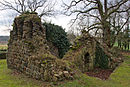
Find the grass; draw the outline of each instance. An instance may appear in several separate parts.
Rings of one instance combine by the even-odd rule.
[[[125,63],[124,61],[120,66],[120,67],[117,68],[111,75],[109,79],[105,81],[101,80],[99,80],[98,78],[90,77],[85,75],[81,75],[83,76],[77,80],[71,82],[67,82],[57,87],[130,87],[130,55],[125,59]]]
[[[32,79],[30,79],[24,76],[20,75],[14,76],[16,75],[10,74],[13,72],[11,70],[7,69],[6,60],[0,60],[0,87],[40,87],[39,83],[36,81]]]
[[[130,51],[130,48],[129,50],[127,46],[126,50],[123,45],[122,49],[125,50],[129,51],[128,50]],[[114,45],[116,47],[118,47],[118,43],[116,41]],[[130,42],[129,45],[130,47]]]
[[[88,76],[83,74],[84,75],[80,75],[82,76],[76,80],[72,81],[66,81],[61,84],[57,86],[54,87],[130,87],[130,54],[125,60],[114,72],[115,73],[112,73],[109,79],[105,81],[101,80],[97,78],[91,77]],[[10,74],[13,72],[11,70],[7,69],[6,60],[0,60],[0,87],[51,87],[49,86],[42,86],[43,84],[42,82],[25,77],[27,76],[21,75],[14,75]]]
[[[0,45],[0,49],[7,49],[9,47],[6,45]]]

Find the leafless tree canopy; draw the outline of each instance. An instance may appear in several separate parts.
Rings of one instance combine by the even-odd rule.
[[[87,21],[87,17],[89,17],[93,22],[87,26],[80,24],[89,31],[95,29],[97,33],[98,30],[102,30],[103,34],[102,33],[103,39],[108,45],[109,47],[110,45],[110,32],[111,26],[114,26],[112,22],[110,22],[110,21],[114,14],[119,15],[123,15],[129,11],[130,11],[130,1],[128,0],[71,0],[69,4],[64,3],[64,14],[69,16],[72,15],[76,15],[74,19],[72,19],[72,24],[78,21],[83,22],[83,21]],[[128,21],[128,18],[130,17],[123,16],[123,23],[121,27],[119,28],[123,28],[124,26]],[[117,17],[116,15],[115,17]]]
[[[119,14],[124,12],[128,12],[130,9],[130,1],[128,0],[71,0],[71,3],[68,5],[64,3],[64,9],[65,7],[64,11],[66,11],[63,13],[69,16],[75,14],[76,14],[76,18],[72,20],[74,21],[72,22],[74,22],[79,19],[82,19],[79,17],[89,17],[96,18],[100,23],[96,23],[93,25],[97,25],[101,24],[102,21],[103,23],[103,20],[108,20],[114,13],[118,13]]]
[[[6,0],[2,0],[1,2],[0,0],[1,10],[5,10],[9,9],[14,10],[19,13],[21,14],[22,13],[27,11],[34,12],[41,12],[39,13],[41,17],[44,16],[49,16],[54,14],[54,9],[55,1],[53,4],[52,1],[46,0],[11,0],[13,1],[9,0],[11,1]]]

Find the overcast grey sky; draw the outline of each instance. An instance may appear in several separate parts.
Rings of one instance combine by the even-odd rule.
[[[15,11],[7,10],[3,10],[5,11],[0,11],[0,36],[10,35],[10,31],[7,29],[11,29],[13,28],[9,26],[11,26],[16,15]],[[54,17],[50,17],[46,18],[47,21],[53,23],[57,25],[59,25],[66,29],[67,31],[69,27],[68,22],[69,24],[69,21],[73,18],[63,15],[58,15]],[[57,0],[57,3],[55,8],[58,10],[61,10],[62,0],[59,0]],[[67,2],[65,1],[69,1],[67,0],[63,0],[63,1]]]
[[[5,35],[9,35],[10,33],[11,32],[7,30],[13,28],[9,26],[13,24],[13,21],[16,15],[15,11],[7,10],[5,11],[0,11],[0,36],[3,35],[1,36]],[[62,15],[58,15],[54,17],[48,17],[47,16],[46,21],[53,23],[57,25],[59,25],[66,29],[66,31],[69,30],[70,25],[68,25],[71,19],[73,19],[77,16],[68,16]],[[55,9],[59,11],[56,12],[62,11],[63,8],[60,6],[64,3],[61,2],[63,1],[67,4],[71,4],[69,3],[73,0],[57,0],[56,3]],[[89,22],[89,24],[93,22],[94,20],[91,18]],[[110,2],[115,1],[117,0],[109,0]],[[54,0],[50,0],[50,2],[56,1]],[[9,1],[15,1],[13,0],[6,0]],[[103,0],[101,0],[102,2],[103,4]],[[83,6],[81,5],[80,5],[81,7]],[[0,0],[1,1],[3,0]]]

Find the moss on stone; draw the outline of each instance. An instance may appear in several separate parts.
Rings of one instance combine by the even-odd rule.
[[[44,59],[45,58],[56,58],[54,55],[45,53],[46,54],[42,54],[42,58]]]
[[[71,49],[74,50],[76,50],[81,47],[79,46],[82,46],[82,43],[78,42],[76,42],[75,45],[73,45]]]
[[[20,21],[24,21],[33,20],[33,22],[36,22],[41,24],[41,18],[36,14],[38,13],[32,13],[34,12],[30,13],[27,13],[29,14],[24,13],[19,16],[14,19],[16,19]]]
[[[85,34],[83,35],[82,35],[75,39],[77,40],[74,41],[74,45],[73,43],[71,50],[69,50],[66,54],[63,59],[69,61],[73,63],[83,72],[87,71],[88,70],[92,70],[93,68],[93,64],[95,56],[95,47],[96,43],[95,45],[96,40],[93,40],[95,39],[89,36],[91,35]],[[88,57],[89,55],[88,60],[85,55],[87,54],[88,52]],[[88,61],[87,63],[85,62]]]

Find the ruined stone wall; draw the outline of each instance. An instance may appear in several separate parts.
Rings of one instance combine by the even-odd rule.
[[[63,59],[69,61],[73,63],[77,66],[80,71],[85,72],[91,70],[92,70],[96,67],[98,67],[104,69],[115,69],[119,64],[120,63],[122,62],[122,59],[119,57],[114,56],[114,53],[110,50],[112,49],[108,48],[106,44],[102,44],[98,42],[96,38],[93,37],[86,32],[83,32],[81,36],[75,39],[74,43],[71,48],[66,54]]]
[[[97,51],[97,40],[86,33],[83,33],[80,37],[75,40],[73,45],[71,49],[66,54],[63,58],[64,59],[58,59],[58,49],[54,47],[52,43],[46,41],[46,34],[44,26],[42,26],[41,21],[41,19],[36,15],[38,14],[23,14],[15,18],[13,26],[13,29],[10,34],[10,39],[8,44],[7,61],[8,68],[13,69],[14,69],[27,75],[36,79],[46,81],[58,81],[74,79],[74,77],[80,75],[80,71],[85,72],[94,68],[94,63],[98,61],[94,61],[97,59],[96,54],[100,54],[98,53],[102,50]],[[99,56],[99,61],[102,61],[102,55],[104,55],[104,54],[109,57],[108,62],[108,67],[115,67],[116,61],[112,55],[113,54],[109,52],[108,48],[104,45],[100,45],[100,42],[99,44],[99,48],[103,49]]]
[[[66,54],[63,59],[69,61],[70,61],[76,65],[79,69],[80,70],[83,72],[85,72],[89,70],[92,70],[94,68],[95,54],[96,47],[96,43],[95,39],[88,34],[85,33],[83,34],[75,40],[73,45],[72,46],[71,50],[68,52]]]
[[[74,77],[74,71],[71,69],[74,68],[74,65],[67,61],[64,61],[59,59],[50,52],[51,47],[48,46],[48,42],[46,40],[45,29],[42,25],[41,23],[41,19],[36,15],[38,14],[23,14],[15,18],[13,26],[13,29],[10,34],[10,39],[8,45],[7,62],[8,68],[17,70],[33,78],[45,81],[59,81],[69,79],[73,79]],[[54,51],[55,53],[55,50]]]

